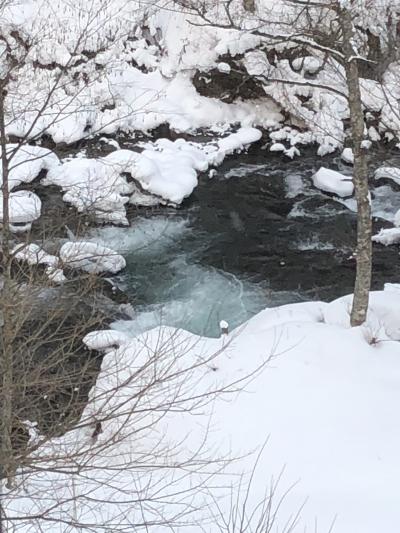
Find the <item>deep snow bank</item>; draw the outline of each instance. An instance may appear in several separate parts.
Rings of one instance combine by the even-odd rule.
[[[306,303],[265,310],[235,331],[218,339],[199,338],[186,332],[165,328],[157,328],[135,339],[115,331],[92,333],[86,339],[88,346],[107,351],[92,398],[100,396],[104,431],[98,435],[99,454],[88,461],[83,451],[92,446],[90,425],[55,441],[56,450],[68,446],[82,454],[83,470],[72,479],[60,473],[30,475],[26,480],[23,494],[9,505],[21,518],[31,509],[29,494],[57,490],[64,499],[61,515],[71,516],[74,504],[67,496],[71,490],[84,501],[92,523],[111,524],[128,527],[136,505],[130,496],[135,486],[135,472],[120,466],[136,457],[139,462],[145,449],[156,450],[160,440],[174,451],[170,457],[167,453],[148,470],[140,471],[141,487],[147,486],[146,497],[156,496],[161,505],[166,497],[175,514],[186,509],[189,501],[193,511],[176,530],[195,533],[215,531],[216,522],[228,517],[239,490],[239,506],[246,500],[248,517],[254,529],[259,516],[259,504],[279,478],[275,492],[276,530],[281,531],[302,506],[296,530],[312,529],[317,521],[319,531],[328,531],[334,522],[333,532],[396,533],[400,515],[398,491],[400,433],[395,422],[400,398],[400,343],[391,340],[393,319],[399,316],[398,287],[389,285],[386,291],[371,294],[371,306],[383,327],[373,339],[365,334],[374,323],[361,328],[347,329],[349,297],[331,303]],[[165,393],[185,390],[196,396],[234,382],[236,391],[219,396],[196,413],[172,412],[160,417],[150,408]],[[205,441],[207,452],[218,458],[239,457],[214,479],[209,477],[213,465],[208,465],[204,490],[186,493],[187,489],[205,481],[204,473],[194,470],[177,477],[172,466],[180,459],[188,459]],[[160,373],[171,369],[178,380],[159,385],[138,401],[137,388],[146,386],[156,367],[152,363],[156,353],[162,357],[156,365]],[[268,437],[268,442],[261,456],[247,498],[246,490],[255,457],[245,453],[261,447]],[[139,503],[141,519],[151,521],[157,512],[157,503],[147,506]],[[112,435],[123,430],[110,451],[102,452],[102,443],[112,442]],[[48,499],[36,497],[37,512],[52,500],[49,492]],[[83,417],[87,421],[96,411],[96,405],[89,405]],[[115,417],[119,397],[122,402],[120,419]],[[44,522],[42,531],[51,531],[52,525]],[[208,360],[208,364],[192,367],[193,363]],[[168,531],[169,527],[158,525],[157,531]],[[238,473],[245,473],[240,487]],[[156,424],[153,428],[146,426],[151,420]],[[251,374],[251,380],[239,381]],[[86,502],[84,494],[91,494]]]

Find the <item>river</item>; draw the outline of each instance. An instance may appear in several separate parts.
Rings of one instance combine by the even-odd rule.
[[[116,280],[129,297],[133,308],[132,320],[118,323],[118,328],[140,333],[161,324],[184,328],[199,335],[216,336],[220,334],[219,321],[226,320],[231,328],[236,327],[265,307],[310,300],[330,300],[350,292],[354,283],[355,261],[353,256],[356,222],[354,200],[340,201],[313,188],[311,175],[323,165],[351,175],[351,168],[337,157],[319,158],[310,150],[294,161],[257,150],[249,154],[236,155],[219,167],[215,177],[201,176],[198,188],[179,210],[165,209],[152,212],[139,208],[130,228],[103,228],[95,231],[93,237],[123,254],[127,260],[127,269]],[[372,183],[374,230],[390,226],[394,214],[400,207],[400,190],[385,182]],[[399,250],[397,246],[387,247],[374,245],[374,288],[382,288],[384,282],[400,282]],[[382,150],[371,154],[371,170],[382,164],[400,165],[398,153]]]

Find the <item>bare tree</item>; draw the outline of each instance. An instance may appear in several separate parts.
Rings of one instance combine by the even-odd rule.
[[[172,412],[189,413],[205,407],[217,394],[236,389],[240,384],[219,384],[196,393],[189,385],[191,377],[208,371],[218,353],[185,360],[193,346],[168,334],[147,345],[144,341],[122,340],[115,332],[102,332],[111,342],[97,342],[96,346],[105,350],[107,355],[95,350],[83,352],[82,338],[93,330],[104,328],[106,320],[102,311],[96,276],[71,276],[60,289],[54,287],[53,269],[48,272],[43,265],[43,250],[32,247],[30,235],[25,239],[15,235],[12,214],[10,172],[21,164],[17,159],[22,150],[48,133],[53,125],[70,114],[69,103],[79,101],[81,87],[75,78],[77,63],[83,61],[85,41],[96,35],[103,21],[92,0],[86,9],[83,26],[65,63],[44,63],[32,58],[36,40],[43,39],[43,34],[25,34],[22,29],[4,25],[0,37],[2,43],[0,89],[0,145],[2,157],[2,238],[0,313],[0,531],[23,531],[33,527],[38,531],[52,531],[56,524],[64,530],[129,531],[189,520],[193,492],[208,482],[212,473],[220,470],[226,460],[209,456],[204,443],[180,458],[180,442],[164,442],[161,422]],[[36,68],[49,73],[45,92],[28,95],[21,86],[21,72],[36,63]],[[14,143],[9,143],[10,133],[29,114],[26,126]],[[20,257],[31,257],[32,251],[38,255],[30,267],[17,262]],[[0,18],[9,6],[18,2],[3,2],[0,6]],[[113,2],[103,2],[98,9],[103,10]],[[32,155],[22,161],[34,161],[36,156]],[[92,55],[105,50],[100,46]]]

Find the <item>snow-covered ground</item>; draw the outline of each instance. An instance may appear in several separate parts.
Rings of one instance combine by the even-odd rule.
[[[359,328],[348,329],[349,297],[329,304],[319,303],[296,304],[261,312],[240,328],[218,339],[200,338],[181,330],[158,328],[135,339],[115,331],[93,333],[86,338],[89,346],[107,351],[92,399],[83,415],[84,427],[57,440],[48,447],[62,453],[69,447],[82,453],[82,471],[73,476],[54,473],[25,475],[24,490],[9,505],[21,518],[25,512],[39,512],[63,497],[63,516],[114,528],[135,523],[140,508],[140,521],[161,520],[161,508],[166,517],[193,509],[174,530],[185,532],[212,532],[231,516],[232,506],[237,505],[239,514],[245,509],[244,523],[251,524],[247,531],[254,531],[264,509],[258,505],[274,492],[271,511],[276,520],[272,531],[282,532],[292,520],[296,525],[293,531],[332,531],[338,533],[396,533],[400,515],[400,498],[398,493],[400,432],[396,420],[399,401],[400,313],[399,286],[390,285],[386,291],[371,294],[371,309],[367,325]],[[160,401],[160,394],[177,391],[181,394],[210,394],[209,402],[190,412],[169,412],[160,417],[149,408]],[[159,353],[158,369],[174,374],[166,384],[153,385],[154,372],[145,364],[154,358]],[[104,417],[103,430],[93,445],[89,420],[99,406]],[[166,455],[154,459],[146,474],[138,463],[146,450],[158,451],[161,444]],[[199,455],[217,460],[232,459],[222,467],[221,463],[209,464],[204,471],[200,461],[195,468],[190,461]],[[141,492],[156,502],[133,502],[132,496]],[[234,390],[214,396],[213,392],[235,382]],[[55,523],[42,521],[42,531],[55,532]],[[135,391],[151,383],[147,393],[138,401]],[[179,474],[172,466],[187,460],[186,471]],[[98,456],[87,460],[91,446],[98,446]],[[252,477],[251,473],[258,453],[265,444]],[[121,416],[107,420],[107,414],[116,410]],[[168,531],[170,526],[157,525],[155,531]],[[20,531],[29,531],[32,523],[27,523]],[[58,509],[49,515],[55,520],[59,514]],[[151,419],[155,427],[145,428]],[[79,497],[71,503],[70,494]],[[120,437],[111,444],[115,433]],[[192,367],[195,361],[205,364]],[[116,382],[123,386],[115,391]]]

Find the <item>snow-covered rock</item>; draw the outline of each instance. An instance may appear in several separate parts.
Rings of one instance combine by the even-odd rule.
[[[347,197],[353,195],[354,187],[351,177],[342,174],[336,171],[322,167],[313,175],[313,180],[314,186],[326,192],[332,193],[342,197]]]
[[[262,136],[262,132],[255,128],[240,128],[237,132],[230,135],[218,141],[218,147],[226,156],[247,147],[252,144],[260,140]]]
[[[82,158],[77,158],[50,169],[46,178],[41,182],[45,185],[58,185],[64,192],[63,200],[73,205],[81,212],[93,214],[97,220],[121,224],[127,224],[125,205],[129,200],[128,194],[133,191],[132,187],[122,175],[123,170],[118,163],[113,165],[104,158],[99,160]]]
[[[118,348],[123,345],[129,343],[133,338],[124,333],[114,330],[103,330],[101,331],[97,331],[91,332],[84,337],[83,341],[89,349],[94,350],[103,351],[107,351]]]
[[[65,267],[82,270],[86,272],[94,274],[101,273],[108,273],[115,274],[124,269],[126,265],[125,259],[113,250],[107,247],[91,242],[77,241],[64,243],[60,250],[60,257],[62,262]]]
[[[350,148],[345,148],[342,153],[341,155],[341,159],[345,162],[349,164],[353,164],[354,162],[354,157],[353,150]]]
[[[32,222],[38,219],[41,213],[41,202],[39,197],[35,193],[28,191],[18,191],[10,193],[9,198],[9,210],[11,229],[16,232],[23,230],[26,231],[30,229]],[[0,193],[0,223],[3,219],[3,211],[2,196]]]
[[[228,74],[231,72],[231,68],[229,64],[224,62],[221,62],[217,64],[217,68],[219,72],[223,73]]]
[[[306,72],[310,74],[314,74],[320,69],[322,65],[322,61],[316,57],[310,56],[295,58],[292,63],[293,68],[297,71],[302,69]]]
[[[400,228],[391,228],[387,229],[381,229],[380,232],[372,237],[373,241],[384,245],[385,246],[396,244],[400,243]]]
[[[398,185],[400,185],[400,168],[392,167],[381,167],[376,170],[375,175],[375,179],[389,179],[396,183]]]
[[[38,146],[23,145],[20,147],[14,144],[8,144],[6,151],[9,158],[12,154],[9,170],[9,189],[12,190],[20,185],[24,183],[29,183],[35,179],[42,170],[48,170],[59,165],[60,161],[56,154],[45,148]],[[0,178],[2,181],[2,170],[0,167]],[[12,153],[16,150],[15,154]]]
[[[34,243],[24,243],[16,246],[12,251],[13,257],[17,260],[26,262],[30,265],[46,265],[45,273],[53,283],[60,284],[67,280],[63,271],[59,266],[60,261],[58,257],[47,253],[42,247]]]
[[[38,245],[33,243],[24,244],[16,245],[16,247],[11,251],[15,259],[27,262],[30,265],[42,264],[50,266],[58,266],[59,260],[56,256],[49,254]]]

